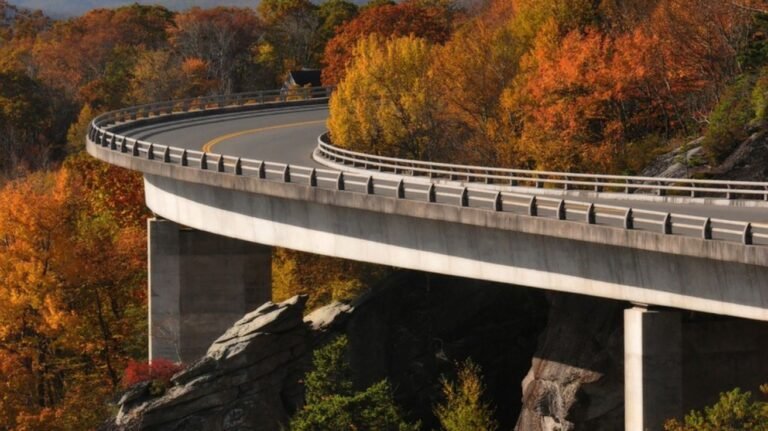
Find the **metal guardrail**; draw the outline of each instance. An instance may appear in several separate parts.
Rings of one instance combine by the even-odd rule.
[[[730,199],[742,198],[768,200],[768,182],[732,181],[591,174],[571,173],[498,168],[419,161],[373,155],[344,149],[331,145],[325,135],[319,139],[317,154],[329,160],[354,167],[403,175],[426,177],[430,179],[447,179],[453,181],[461,180],[469,183],[473,182],[514,186],[527,186],[535,188],[543,188],[547,186],[564,190],[589,190],[600,193],[608,191],[622,193],[650,192],[659,196],[672,195],[686,195],[693,198],[709,196]]]
[[[547,176],[590,178],[601,187],[616,187],[616,180],[628,177],[600,175],[549,173],[536,172],[532,178],[529,171],[507,170],[436,164],[413,161],[406,167],[401,159],[391,159],[351,152],[333,147],[321,141],[320,146],[340,160],[366,167],[374,167],[404,175],[397,180],[378,177],[374,174],[361,174],[243,158],[161,145],[135,139],[109,131],[108,127],[140,119],[208,109],[213,113],[225,107],[253,105],[274,102],[287,102],[315,97],[328,97],[331,88],[314,88],[296,96],[279,91],[240,94],[149,104],[108,113],[93,119],[88,132],[88,139],[96,145],[135,157],[178,166],[215,172],[225,175],[251,177],[257,180],[282,182],[345,192],[359,193],[440,204],[564,220],[581,221],[585,223],[656,232],[667,235],[675,234],[736,242],[748,245],[768,245],[768,225],[574,201],[465,186],[409,181],[405,171],[418,172],[424,175],[455,177],[459,175],[486,180],[507,180],[562,184],[564,180],[543,178]],[[478,169],[495,172],[477,174]],[[470,168],[465,173],[456,170]],[[665,179],[651,178],[662,183]],[[740,185],[754,184],[739,181]],[[628,187],[628,183],[621,183],[621,187]],[[696,188],[702,192],[708,188]],[[631,184],[635,187],[643,184]]]

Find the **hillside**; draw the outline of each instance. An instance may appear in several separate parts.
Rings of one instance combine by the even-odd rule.
[[[138,1],[130,0],[76,0],[63,2],[59,0],[17,0],[13,3],[20,7],[43,10],[48,15],[56,18],[77,16],[96,8],[112,8],[136,3],[145,4],[159,4],[173,10],[183,10],[196,6],[206,8],[218,6],[227,6],[254,7],[258,5],[258,0],[226,0],[222,1],[214,0],[142,0]]]

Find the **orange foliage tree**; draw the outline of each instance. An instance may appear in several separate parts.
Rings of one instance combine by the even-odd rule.
[[[72,159],[65,168],[50,174],[35,174],[8,184],[0,192],[0,303],[0,382],[0,423],[15,429],[86,429],[97,425],[108,412],[104,401],[118,386],[127,358],[143,355],[145,330],[144,285],[144,215],[141,211],[141,183],[134,173],[100,165],[83,157]]]
[[[39,79],[71,98],[89,104],[98,109],[113,109],[122,104],[129,87],[130,71],[135,63],[139,49],[158,49],[166,44],[166,27],[172,24],[172,13],[164,7],[135,5],[113,9],[97,9],[75,19],[57,22],[51,31],[40,34],[35,45],[33,58],[39,69]]]
[[[265,34],[264,25],[253,9],[247,8],[218,7],[211,9],[194,8],[176,15],[173,26],[168,27],[168,34],[173,50],[179,54],[183,63],[188,66],[190,61],[196,61],[205,66],[206,74],[203,78],[212,80],[215,84],[211,90],[215,93],[228,93],[251,88],[259,83],[255,82],[256,72],[252,52],[260,38]]]

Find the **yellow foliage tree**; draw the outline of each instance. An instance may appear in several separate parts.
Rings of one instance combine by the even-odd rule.
[[[359,41],[355,49],[354,57],[343,82],[339,85],[330,102],[330,116],[328,124],[333,141],[341,146],[373,153],[409,157],[426,160],[439,158],[440,154],[448,153],[448,149],[441,146],[437,113],[439,108],[430,67],[433,47],[425,40],[411,36],[386,40],[375,33]]]

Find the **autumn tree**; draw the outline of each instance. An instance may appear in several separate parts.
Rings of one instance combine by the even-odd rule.
[[[311,310],[334,301],[350,301],[365,291],[375,286],[392,272],[387,268],[365,263],[300,252],[286,249],[276,248],[273,255],[272,266],[272,284],[273,300],[277,302],[282,301],[297,295],[308,295],[307,309]]]
[[[56,173],[35,174],[9,184],[0,191],[0,199],[4,204],[0,210],[0,299],[4,304],[0,313],[0,379],[6,383],[0,389],[0,422],[12,429],[85,429],[96,426],[108,412],[105,402],[118,385],[127,358],[143,354],[144,314],[144,215],[127,208],[140,208],[141,182],[135,174],[108,167],[99,167],[95,161],[80,157]]]
[[[270,44],[277,56],[275,60],[279,67],[281,76],[286,72],[304,67],[316,67],[316,56],[317,46],[320,42],[319,35],[321,20],[317,13],[318,7],[308,0],[264,0],[259,3],[258,11],[270,29],[265,36],[265,43]]]
[[[504,128],[505,123],[501,119],[500,100],[504,89],[509,86],[516,75],[521,54],[516,48],[513,37],[506,26],[484,16],[469,21],[455,32],[446,44],[435,49],[431,72],[442,105],[439,121],[451,132],[443,134],[445,139],[454,141],[452,146],[460,150],[456,155],[465,163],[469,163],[500,166],[513,157],[514,149],[512,136]]]
[[[385,154],[425,160],[437,159],[449,153],[451,149],[443,147],[444,141],[439,140],[440,132],[437,117],[438,102],[429,70],[433,47],[426,40],[412,36],[386,40],[373,33],[359,42],[345,80],[339,85],[330,102],[330,115],[328,126],[334,143],[344,147],[376,154]]]
[[[34,58],[41,81],[62,92],[69,98],[84,103],[90,103],[95,107],[109,109],[122,102],[130,87],[127,83],[130,78],[129,72],[136,59],[139,48],[158,49],[166,44],[166,27],[171,24],[172,12],[157,6],[143,6],[136,4],[115,9],[97,9],[75,19],[57,22],[50,31],[43,33],[38,37],[34,50]],[[101,94],[107,90],[117,92],[109,95]]]
[[[42,83],[31,78],[20,70],[0,70],[0,130],[0,178],[13,177],[27,171],[46,167],[52,160],[52,153],[56,151],[55,132],[51,130],[53,126],[49,101],[46,97],[48,91]]]
[[[351,61],[358,42],[371,34],[382,36],[386,38],[413,35],[434,43],[443,43],[448,40],[451,32],[456,12],[446,4],[435,3],[423,5],[414,0],[410,0],[397,4],[384,4],[380,6],[366,8],[356,17],[338,28],[336,36],[328,42],[325,48],[323,62],[325,66],[323,70],[323,84],[328,85],[334,85],[340,83],[344,77],[347,66]]]
[[[457,371],[456,382],[443,377],[441,381],[443,400],[434,408],[434,412],[441,425],[442,430],[449,431],[482,430],[487,431],[498,431],[498,423],[494,418],[494,410],[490,405],[483,401],[485,387],[482,380],[482,369],[469,358],[464,362],[457,365]]]
[[[700,431],[751,430],[760,431],[768,429],[768,403],[754,398],[751,392],[745,392],[737,388],[730,391],[722,393],[716,403],[701,410],[695,410],[686,415],[683,421],[675,419],[669,419],[664,425],[665,431]],[[761,390],[763,397],[768,393],[768,385],[762,385]]]
[[[0,38],[0,42],[8,43],[13,40],[33,38],[39,33],[48,28],[51,24],[51,20],[39,10],[29,10],[11,5],[5,0],[0,0]]]
[[[211,91],[219,94],[236,92],[260,86],[258,82],[252,82],[257,73],[252,53],[258,41],[264,34],[264,24],[251,8],[218,7],[211,9],[193,8],[177,15],[174,20],[174,26],[169,27],[168,34],[173,49],[180,57],[182,62],[191,61],[198,61],[205,65],[207,74],[206,78],[215,81],[216,85]]]

